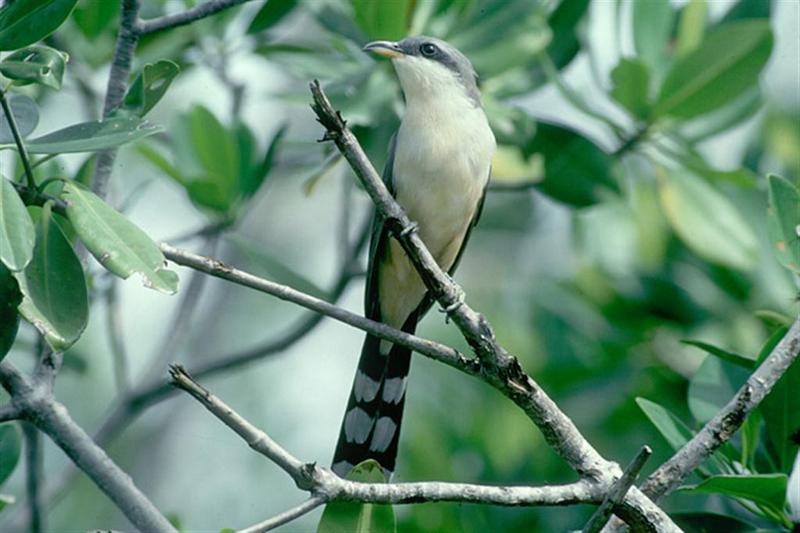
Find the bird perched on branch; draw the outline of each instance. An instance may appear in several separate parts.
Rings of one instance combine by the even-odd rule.
[[[471,230],[480,215],[496,143],[481,105],[476,74],[469,60],[453,46],[434,38],[418,36],[396,42],[377,41],[367,44],[364,49],[392,60],[405,97],[405,113],[400,126],[390,143],[384,178],[389,189],[415,225],[415,229],[442,269],[452,274],[464,250]],[[411,349],[368,335],[365,339],[334,456],[333,470],[343,477],[355,465],[367,459],[375,459],[388,474],[394,470],[411,356]],[[365,295],[365,315],[411,334],[433,302],[417,272],[399,243],[391,237],[383,221],[376,217],[373,228]]]

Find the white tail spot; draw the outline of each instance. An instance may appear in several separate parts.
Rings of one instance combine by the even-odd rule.
[[[375,425],[375,430],[370,445],[370,451],[384,452],[392,442],[397,426],[391,418],[387,417],[381,417]]]
[[[378,381],[374,380],[359,370],[358,370],[356,374],[353,391],[357,401],[362,402],[371,402],[377,394],[380,384]]]
[[[385,380],[382,396],[383,401],[395,404],[399,403],[403,397],[406,389],[407,377],[401,378],[393,378]]]
[[[367,414],[362,408],[355,407],[346,414],[344,423],[347,442],[354,442],[358,444],[364,444],[374,423],[374,419]]]

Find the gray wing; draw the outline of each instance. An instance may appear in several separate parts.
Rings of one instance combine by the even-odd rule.
[[[377,266],[386,248],[389,237],[389,232],[382,217],[380,217],[376,210],[373,215],[370,246],[368,261],[365,296],[365,313],[367,317],[376,320],[380,320],[380,309],[377,292]],[[385,165],[382,178],[390,192],[394,197],[393,176],[393,165],[395,156],[397,135],[395,132],[390,139],[387,159]]]

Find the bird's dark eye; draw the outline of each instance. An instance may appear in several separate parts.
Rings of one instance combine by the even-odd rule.
[[[420,51],[423,56],[430,57],[437,53],[438,49],[434,44],[430,43],[425,43],[420,46]]]

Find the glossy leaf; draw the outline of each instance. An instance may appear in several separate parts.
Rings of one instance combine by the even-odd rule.
[[[387,2],[382,2],[371,0],[352,0],[356,21],[360,27],[370,39],[393,40],[398,40],[406,35],[411,4],[410,0],[395,0]]]
[[[24,272],[15,274],[24,298],[19,307],[20,314],[41,332],[47,342],[54,350],[61,351],[65,350],[79,338],[87,323],[88,317],[88,305],[87,288],[82,267],[69,242],[57,224],[51,212],[50,204],[46,204],[42,210],[37,226],[36,242],[33,259]]]
[[[32,258],[35,239],[35,231],[32,220],[12,183],[7,179],[0,177],[0,261],[9,269],[13,271],[19,271],[25,268]]]
[[[535,137],[525,147],[526,157],[537,152],[544,158],[545,179],[536,186],[545,193],[558,200],[579,207],[592,205],[607,195],[609,190],[614,191],[619,190],[611,171],[612,158],[588,139],[569,129],[554,125],[538,123]]]
[[[675,13],[668,0],[650,0],[632,2],[632,25],[635,50],[640,59],[655,73],[661,72],[666,60],[667,45],[671,35]]]
[[[654,108],[655,117],[670,116],[687,119],[707,113],[735,100],[739,96],[757,84],[759,75],[769,58],[772,49],[773,39],[768,20],[749,20],[726,24],[708,34],[699,47],[675,63],[668,73]]]
[[[611,92],[612,97],[634,116],[639,119],[645,119],[649,112],[649,72],[646,65],[641,60],[623,58],[610,74],[613,85]]]
[[[768,230],[770,238],[774,245],[776,254],[782,265],[800,275],[800,206],[800,192],[797,187],[784,178],[771,174],[767,178],[768,184],[768,197],[769,201],[768,214]]]
[[[755,266],[758,249],[758,243],[752,230],[736,209],[724,196],[709,185],[688,172],[674,170],[660,180],[659,193],[663,208],[669,222],[678,235],[691,250],[708,261],[740,270],[749,270]]]
[[[8,479],[15,469],[19,459],[21,451],[21,438],[19,430],[16,424],[12,423],[4,423],[0,425],[0,486]]]
[[[14,343],[17,333],[20,319],[18,314],[17,307],[22,300],[22,295],[19,289],[18,283],[9,270],[0,263],[0,361],[4,358],[11,348]]]
[[[655,426],[673,449],[677,450],[692,438],[694,433],[690,428],[674,415],[665,408],[658,404],[649,400],[640,397],[636,399],[636,403]]]
[[[297,0],[268,0],[258,12],[247,29],[247,33],[251,34],[261,32],[267,30],[276,24],[297,6]]]
[[[11,2],[6,2],[0,10],[0,50],[15,50],[36,42],[42,39],[57,29],[66,19],[76,4],[78,0],[15,0]]]
[[[165,268],[166,260],[157,245],[139,228],[90,191],[72,182],[66,182],[61,196],[67,204],[66,210],[67,215],[77,234],[95,258],[111,272],[124,279],[135,273],[141,275],[144,285],[159,291],[171,294],[177,292],[178,278],[176,273]]]
[[[39,121],[39,113],[36,104],[30,97],[20,94],[13,94],[8,97],[8,102],[16,121],[20,135],[24,138],[34,131]],[[0,112],[0,144],[14,144],[14,139],[6,117],[4,113]]]
[[[25,48],[12,53],[0,62],[0,71],[5,77],[15,81],[18,86],[32,83],[38,83],[59,90],[61,86],[68,56],[67,54],[50,47],[38,45]]]
[[[153,125],[136,117],[117,117],[105,120],[77,124],[28,141],[26,145],[29,153],[42,154],[74,153],[98,151],[114,148],[162,131],[161,127]],[[0,148],[15,148],[13,144],[0,145]]]
[[[708,353],[717,357],[722,360],[729,362],[744,368],[751,369],[755,368],[756,364],[756,360],[736,353],[725,350],[704,342],[692,340],[682,340],[681,342],[688,345],[694,346]]]
[[[348,502],[333,502],[326,505],[316,533],[390,533],[396,531],[396,526],[394,512],[390,505],[367,504]],[[345,478],[349,480],[370,483],[385,483],[387,480],[380,465],[376,461],[369,459],[355,466]]]
[[[158,102],[163,96],[180,70],[177,64],[168,60],[160,60],[156,63],[145,65],[140,73],[132,83],[123,101],[121,111],[128,112],[139,117],[144,117]]]
[[[680,488],[682,492],[697,494],[720,494],[731,497],[745,499],[768,507],[774,510],[782,510],[784,505],[788,477],[784,474],[750,474],[748,475],[727,475],[713,476],[694,486]]]

